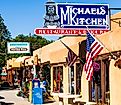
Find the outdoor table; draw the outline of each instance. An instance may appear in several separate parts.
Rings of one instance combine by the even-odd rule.
[[[95,102],[86,102],[86,105],[97,105],[97,103]]]
[[[74,103],[78,103],[79,105],[82,104],[86,104],[86,102],[81,99],[83,98],[75,98],[73,101]]]
[[[81,97],[81,95],[77,95],[67,94],[59,94],[59,101],[61,101],[61,105],[74,105],[73,101],[76,97],[77,98]],[[65,102],[64,99],[67,99],[68,102]]]
[[[81,104],[88,105],[97,105],[97,103],[95,102],[87,102],[83,100],[81,99],[83,98],[76,98],[72,101],[75,103],[79,103],[77,104],[81,105],[79,104],[83,105]]]

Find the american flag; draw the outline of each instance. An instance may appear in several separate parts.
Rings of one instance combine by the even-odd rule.
[[[88,31],[87,36],[86,51],[86,63],[84,69],[85,67],[86,75],[87,75],[86,78],[89,82],[92,78],[93,72],[93,58],[97,56],[101,51],[103,49],[103,45],[90,33]]]
[[[73,64],[74,64],[78,57],[70,48],[68,51],[67,62],[69,67],[73,66]]]
[[[78,57],[67,45],[60,40],[60,41],[68,50],[68,55],[66,60],[68,64],[69,67],[73,66],[73,65],[77,59]]]

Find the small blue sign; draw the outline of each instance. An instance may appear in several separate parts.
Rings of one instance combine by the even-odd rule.
[[[39,105],[43,104],[43,89],[41,88],[33,88],[32,103],[35,104]]]
[[[57,6],[57,13],[59,17],[60,27],[63,28],[78,28],[87,29],[87,27],[90,29],[94,30],[95,29],[110,30],[110,26],[109,11],[109,5],[107,4],[80,4],[64,3],[58,3]]]

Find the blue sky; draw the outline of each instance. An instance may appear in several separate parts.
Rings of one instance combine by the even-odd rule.
[[[11,33],[12,37],[14,37],[18,35],[19,34],[27,34],[31,33],[33,34],[34,29],[38,27],[43,27],[43,25],[44,19],[43,19],[45,12],[45,7],[44,5],[47,0],[0,0],[0,13],[2,16],[4,20],[5,25],[9,28],[8,29]],[[121,7],[121,1],[119,0],[53,0],[56,2],[65,2],[82,3],[93,4],[97,3],[100,4],[104,3],[109,4],[110,8],[117,8]],[[46,39],[50,40],[54,40],[58,39],[58,36],[44,36]],[[111,13],[115,13],[120,11],[114,11]]]

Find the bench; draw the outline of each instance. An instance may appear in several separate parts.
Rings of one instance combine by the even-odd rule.
[[[83,98],[75,98],[73,101],[73,103],[84,104],[86,104],[86,102],[81,99]]]

